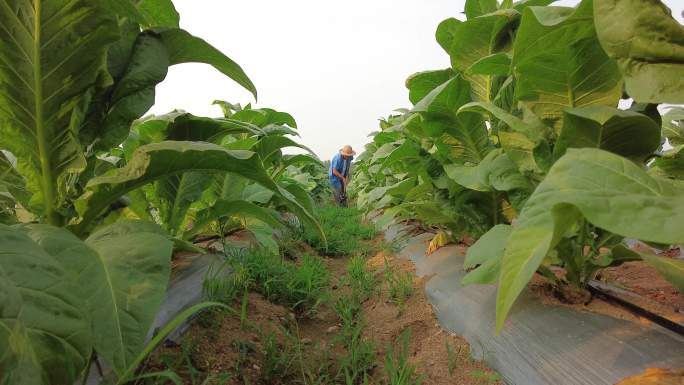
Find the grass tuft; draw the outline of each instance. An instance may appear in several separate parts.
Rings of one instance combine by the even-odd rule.
[[[375,287],[375,278],[373,273],[367,268],[366,259],[362,256],[358,255],[351,258],[347,264],[346,268],[347,272],[347,279],[352,291],[358,294],[362,300],[369,298],[373,292]]]
[[[402,311],[406,302],[411,296],[413,293],[413,272],[401,272],[390,265],[388,260],[385,258],[385,263],[384,278],[388,288],[388,300],[396,304],[400,309]]]
[[[410,335],[410,329],[407,329],[399,335],[394,344],[388,344],[385,356],[385,371],[387,378],[387,385],[420,385],[423,381],[423,376],[418,376],[416,372],[416,366],[408,362],[408,357],[409,353],[408,346]]]
[[[333,256],[350,255],[355,255],[366,252],[368,248],[363,244],[362,240],[372,240],[376,233],[374,226],[365,224],[362,218],[362,213],[359,209],[333,206],[322,206],[317,211],[316,216],[326,235],[328,243],[327,250],[319,234],[310,228],[305,228],[303,234],[303,239],[321,254]]]
[[[297,262],[284,261],[280,256],[263,249],[250,249],[218,267],[209,269],[203,285],[204,294],[208,299],[228,303],[234,302],[239,294],[244,298],[246,290],[253,290],[260,293],[272,302],[281,304],[302,315],[311,315],[315,313],[320,304],[327,300],[330,281],[330,273],[318,257],[304,256]]]

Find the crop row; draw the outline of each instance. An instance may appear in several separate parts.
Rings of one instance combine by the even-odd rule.
[[[600,269],[639,259],[653,266],[680,291],[684,291],[684,261],[633,251],[623,241],[628,237],[661,247],[684,243],[684,110],[671,104],[684,103],[684,27],[672,18],[670,10],[657,0],[583,0],[574,8],[547,5],[553,1],[539,0],[522,1],[468,0],[465,5],[466,21],[449,18],[438,25],[435,38],[451,59],[451,68],[415,73],[406,81],[412,108],[399,110],[384,119],[356,163],[353,183],[358,205],[369,210],[382,210],[381,225],[411,217],[441,229],[430,248],[467,236],[477,239],[466,256],[464,284],[499,283],[496,305],[498,332],[513,304],[536,272],[541,274],[558,286],[582,291]],[[564,274],[556,274],[551,267],[562,266]]]

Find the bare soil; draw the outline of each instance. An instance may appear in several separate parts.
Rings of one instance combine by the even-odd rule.
[[[208,375],[212,378],[207,384],[235,385],[254,384],[300,384],[302,377],[309,377],[312,385],[317,375],[334,366],[343,352],[336,342],[339,321],[331,306],[323,305],[314,317],[298,319],[285,307],[269,302],[257,293],[249,293],[248,310],[248,325],[241,326],[238,314],[223,312],[203,313],[191,326],[184,336],[181,345],[166,346],[158,350],[148,362],[146,371],[173,369],[180,375],[185,383],[191,385],[200,384]],[[409,363],[414,364],[425,385],[497,385],[503,383],[498,375],[484,364],[471,358],[469,344],[462,338],[448,333],[439,327],[435,315],[424,294],[425,278],[414,278],[414,291],[401,310],[396,304],[388,302],[383,277],[385,258],[396,270],[415,272],[411,261],[380,253],[368,259],[368,266],[382,284],[378,293],[362,304],[362,317],[365,322],[364,337],[373,341],[377,365],[372,372],[371,385],[385,385],[384,358],[388,344],[393,343],[402,332],[410,328],[409,351]],[[269,378],[265,364],[266,337],[272,331],[280,345],[285,345],[286,338],[297,338],[302,344],[301,354],[291,363],[295,376]],[[332,297],[336,298],[349,290],[341,281],[349,258],[323,258],[332,275],[331,289]],[[234,307],[239,313],[239,302]],[[377,238],[372,244],[380,243]],[[336,382],[322,382],[331,385]]]
[[[618,295],[623,299],[673,321],[680,323],[684,321],[684,295],[663,278],[661,274],[654,268],[642,261],[626,262],[620,266],[607,268],[600,271],[596,279],[611,286],[626,291],[625,295]],[[542,302],[572,307],[577,310],[595,312],[619,318],[646,323],[651,321],[638,317],[618,306],[580,292],[574,293],[568,292],[558,293],[557,289],[541,276],[536,275],[531,282],[530,287]],[[657,254],[662,257],[669,258],[677,257],[680,253],[679,248],[674,248]],[[638,243],[633,247],[636,251],[655,254],[655,250],[644,244]],[[563,273],[562,268],[554,271],[560,277]],[[575,303],[569,303],[568,298],[574,295]]]
[[[482,384],[503,384],[498,375],[482,362],[473,360],[470,355],[470,347],[462,337],[448,333],[440,327],[432,308],[425,295],[425,284],[428,278],[424,277],[414,279],[414,294],[410,297],[402,310],[394,304],[386,302],[383,296],[375,296],[363,304],[363,315],[368,324],[365,334],[376,342],[378,362],[375,374],[376,379],[383,370],[382,358],[385,353],[387,344],[392,342],[405,330],[410,329],[409,349],[411,357],[410,362],[416,365],[420,374],[424,375],[424,384],[444,385],[457,384],[469,385]],[[389,261],[390,265],[402,271],[416,272],[414,266],[410,260],[388,256],[381,252],[369,259],[368,264],[380,279],[383,272],[385,258]],[[447,344],[452,352],[452,370],[449,374],[449,355],[447,351]]]
[[[577,311],[583,311],[597,313],[620,319],[623,319],[635,322],[648,323],[651,321],[636,316],[632,313],[620,307],[614,305],[601,299],[589,296],[585,302],[580,301],[576,303],[570,303],[566,300],[560,299],[556,288],[547,280],[539,275],[535,275],[529,285],[531,292],[536,296],[538,301],[547,304],[569,307]]]
[[[601,280],[612,285],[631,291],[639,295],[665,306],[674,311],[680,311],[684,312],[684,294],[681,293],[668,282],[658,273],[656,269],[641,261],[626,262],[620,266],[604,269],[601,274]]]

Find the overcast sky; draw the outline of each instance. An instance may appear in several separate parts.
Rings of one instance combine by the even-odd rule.
[[[291,113],[297,121],[302,143],[310,147],[323,159],[330,158],[343,144],[349,144],[359,151],[368,140],[367,134],[377,129],[378,118],[389,114],[393,109],[408,106],[408,93],[404,85],[406,78],[417,71],[445,68],[449,65],[448,56],[435,41],[434,34],[439,22],[449,17],[462,18],[464,0],[357,0],[335,1],[307,0],[260,0],[238,1],[216,0],[172,0],[181,16],[181,27],[206,40],[240,64],[257,87],[259,98],[257,105]],[[177,108],[202,116],[221,116],[220,109],[210,103],[217,98],[244,105],[254,100],[249,93],[212,68],[201,64],[184,64],[171,67],[167,77],[157,88],[156,103],[150,113],[161,114]],[[680,21],[684,0],[665,0]],[[555,4],[576,5],[576,0],[562,0]]]

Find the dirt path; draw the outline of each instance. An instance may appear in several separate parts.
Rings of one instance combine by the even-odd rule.
[[[417,365],[419,373],[425,376],[424,383],[437,385],[458,384],[470,385],[503,384],[498,375],[481,362],[471,359],[469,346],[463,338],[448,333],[440,327],[432,308],[425,295],[426,277],[416,278],[414,265],[408,260],[379,253],[368,261],[369,266],[380,276],[383,274],[385,259],[396,269],[412,273],[414,277],[413,283],[414,291],[402,311],[394,304],[388,302],[382,297],[373,297],[364,304],[364,318],[368,320],[367,335],[375,341],[378,348],[378,357],[383,357],[387,344],[395,340],[405,330],[410,330],[409,348],[411,355],[410,361]],[[380,372],[382,368],[382,361],[380,365],[376,372]],[[385,283],[383,290],[388,290]]]
[[[171,370],[180,376],[185,384],[197,385],[278,384],[345,384],[344,374],[339,371],[342,363],[351,358],[344,341],[344,325],[334,304],[341,297],[349,296],[351,291],[347,271],[350,257],[319,257],[330,272],[330,290],[326,293],[327,298],[314,315],[302,316],[281,305],[270,302],[257,292],[249,292],[246,303],[247,320],[241,324],[240,317],[241,295],[234,304],[235,313],[217,312],[205,313],[191,326],[180,346],[167,346],[158,351],[149,362],[147,370]],[[375,284],[372,295],[361,303],[359,321],[363,326],[361,338],[373,348],[369,356],[368,384],[415,385],[419,377],[423,384],[438,385],[454,384],[473,385],[501,384],[499,376],[480,362],[471,359],[468,344],[461,337],[449,335],[440,328],[424,293],[425,278],[415,278],[412,262],[379,251],[365,261],[366,268],[373,275]],[[402,351],[401,336],[408,337],[406,352],[407,363],[400,365],[416,367],[414,381],[389,380],[386,363],[396,366],[397,362],[387,361],[388,354],[396,356]],[[403,301],[391,300],[392,291],[388,279],[388,270],[397,277],[409,277],[407,298]],[[377,246],[377,240],[368,243]],[[362,358],[358,365],[365,365]]]

